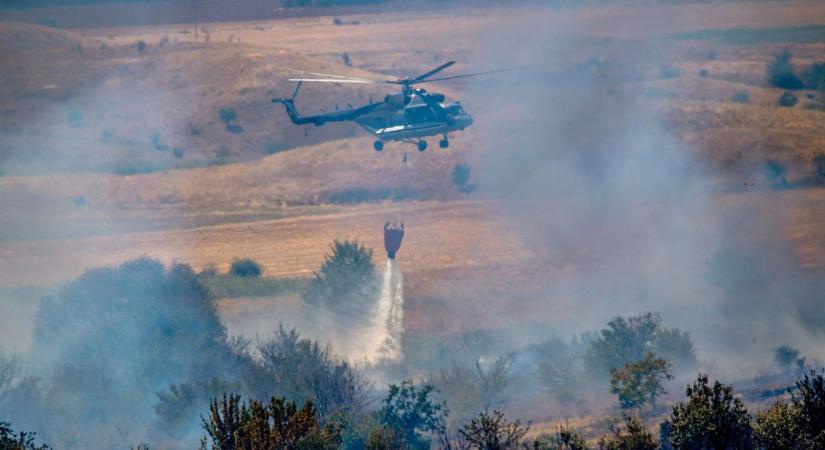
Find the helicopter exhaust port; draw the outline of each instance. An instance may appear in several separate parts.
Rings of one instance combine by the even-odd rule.
[[[374,142],[374,148],[377,152],[381,152],[383,149],[383,145],[384,147],[383,141],[382,141],[379,139]]]

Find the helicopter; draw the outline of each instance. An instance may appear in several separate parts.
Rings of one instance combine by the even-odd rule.
[[[324,78],[290,78],[298,84],[291,98],[274,98],[271,103],[283,103],[292,122],[297,125],[312,124],[319,127],[329,122],[353,121],[375,136],[374,149],[379,152],[383,150],[385,141],[398,141],[416,144],[419,151],[424,151],[428,148],[425,137],[442,135],[439,146],[445,149],[449,147],[448,133],[463,130],[473,124],[473,117],[465,111],[459,101],[447,102],[443,93],[429,92],[415,86],[419,84],[463,78],[520,69],[512,68],[434,78],[432,76],[454,65],[456,61],[449,61],[423,74],[413,78],[407,77],[394,80],[374,80],[308,72],[313,75]],[[303,82],[366,84],[389,84],[401,86],[401,91],[387,94],[382,102],[368,104],[319,115],[307,116],[300,115],[295,106],[295,101]]]

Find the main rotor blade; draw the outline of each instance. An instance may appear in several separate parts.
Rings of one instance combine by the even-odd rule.
[[[520,66],[522,67],[517,67],[500,69],[475,73],[463,74],[439,78],[424,80],[418,83],[425,83],[441,81],[463,78],[475,77],[478,76],[491,74],[508,72],[512,71],[523,70],[537,66]]]
[[[422,81],[439,72],[455,64],[455,61],[450,61],[445,63],[438,67],[428,72],[417,77],[412,79],[412,82],[415,83]]]
[[[287,81],[300,82],[309,82],[332,83],[339,83],[362,84],[382,84],[385,82],[360,79],[348,79],[344,78],[340,79],[331,78],[333,79],[303,78],[292,78]]]
[[[280,66],[279,68],[289,71],[313,76],[318,77],[324,79],[349,79],[381,82],[385,80],[373,80],[361,77],[357,77],[334,74],[322,73],[309,71],[290,67],[284,67]]]

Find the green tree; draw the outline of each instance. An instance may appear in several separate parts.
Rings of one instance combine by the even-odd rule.
[[[686,390],[687,402],[678,404],[674,407],[667,424],[669,431],[667,438],[671,446],[677,450],[702,450],[706,449],[723,450],[747,450],[753,448],[753,433],[750,422],[751,417],[740,400],[734,396],[732,387],[716,381],[710,387],[707,375],[701,374]]]
[[[806,373],[802,379],[796,381],[796,391],[791,393],[793,407],[798,411],[799,425],[804,436],[812,449],[825,449],[825,378],[822,373],[811,371],[810,375]]]
[[[768,409],[757,413],[753,421],[754,437],[759,448],[765,450],[800,450],[810,448],[800,428],[801,419],[797,409],[783,402],[776,402]]]
[[[655,450],[659,449],[659,445],[652,434],[646,429],[638,418],[625,415],[622,419],[622,425],[617,425],[615,422],[610,425],[611,436],[600,438],[599,445],[599,450]]]
[[[303,297],[307,304],[315,307],[324,306],[332,311],[342,315],[357,318],[366,317],[370,303],[376,292],[376,272],[372,259],[373,251],[354,241],[343,241],[335,240],[331,247],[331,254],[327,256],[323,264],[303,293]]]
[[[648,353],[643,360],[627,364],[619,370],[611,370],[610,392],[617,396],[621,406],[624,409],[640,408],[646,403],[653,406],[657,398],[666,392],[663,387],[663,382],[673,378],[670,372],[670,364],[667,360],[657,357],[652,353]]]
[[[500,411],[495,410],[490,413],[482,412],[474,418],[459,431],[460,436],[473,448],[481,450],[505,450],[521,448],[522,440],[529,430],[530,423],[523,427],[519,420],[510,423]]]
[[[20,432],[15,433],[12,429],[9,423],[0,421],[0,450],[46,450],[50,449],[47,445],[43,444],[38,447],[35,443],[36,433]]]
[[[776,55],[772,63],[768,66],[767,71],[768,78],[771,85],[784,89],[800,89],[804,86],[802,80],[795,74],[793,65],[791,61],[792,56],[788,48]]]
[[[584,355],[584,367],[589,374],[598,379],[610,373],[611,369],[616,370],[631,362],[642,360],[648,352],[652,352],[672,362],[677,369],[688,369],[695,366],[696,360],[694,347],[688,332],[682,332],[674,328],[662,328],[660,315],[648,312],[638,316],[628,318],[616,317],[609,321],[606,328],[601,330]]]
[[[399,385],[389,384],[389,392],[377,414],[380,422],[384,425],[398,431],[403,438],[406,447],[412,449],[429,448],[429,441],[424,434],[437,434],[445,432],[446,405],[442,402],[434,401],[431,397],[434,388],[430,385],[425,385],[418,390],[411,381],[404,381]]]

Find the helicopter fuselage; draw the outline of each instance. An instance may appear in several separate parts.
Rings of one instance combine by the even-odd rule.
[[[371,133],[380,141],[414,140],[429,136],[446,135],[451,132],[463,130],[473,123],[473,119],[462,107],[459,101],[445,102],[444,95],[437,93],[429,93],[422,89],[412,89],[408,91],[390,94],[385,97],[385,101],[313,116],[301,116],[297,111],[294,104],[295,95],[290,99],[272,99],[284,104],[288,115],[294,124],[311,124],[320,127],[329,122],[353,121]]]

